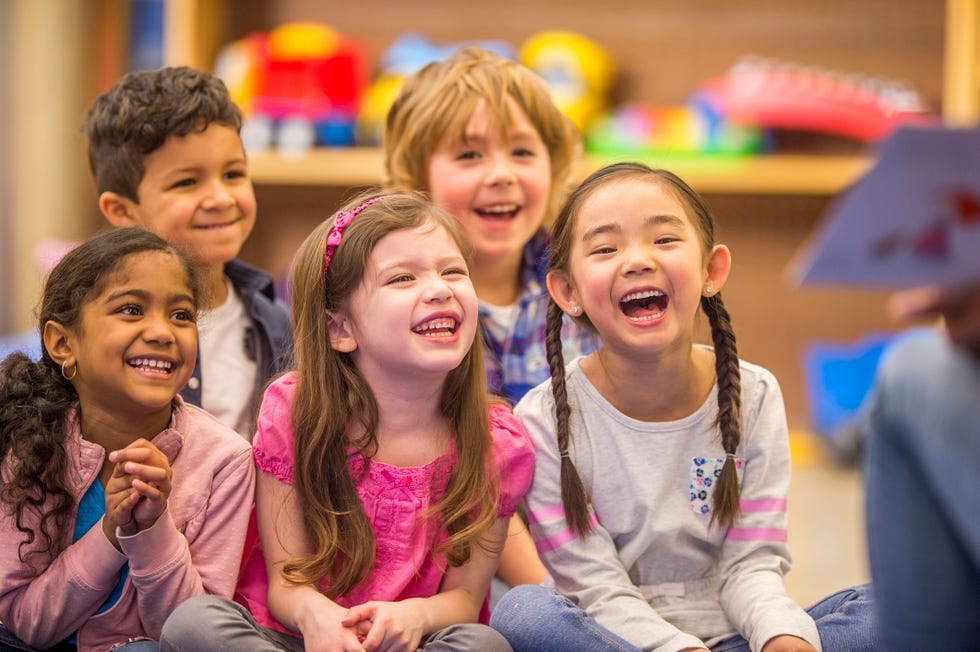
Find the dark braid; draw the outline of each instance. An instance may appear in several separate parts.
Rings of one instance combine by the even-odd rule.
[[[712,526],[716,521],[723,527],[730,527],[740,513],[738,479],[734,457],[741,438],[740,429],[741,390],[739,363],[734,334],[728,313],[719,294],[701,299],[701,306],[708,317],[715,351],[715,361],[718,390],[718,423],[723,447],[727,455],[714,491],[714,508],[711,519]]]
[[[729,528],[740,512],[738,480],[734,458],[740,441],[741,384],[735,339],[729,317],[720,295],[701,298],[701,307],[709,318],[715,351],[719,409],[718,424],[726,459],[714,491],[714,508],[711,521]],[[548,272],[569,275],[572,240],[575,218],[582,205],[594,190],[608,183],[627,178],[653,178],[675,194],[689,210],[701,242],[703,254],[707,257],[714,246],[714,225],[710,212],[700,196],[678,176],[666,170],[651,168],[641,163],[623,162],[610,165],[593,172],[569,195],[554,223],[554,237]],[[556,423],[559,451],[563,454],[561,470],[562,498],[568,524],[581,534],[589,531],[586,494],[579,476],[567,454],[569,435],[565,380],[560,348],[561,311],[552,303],[548,311],[547,347],[556,407]],[[579,323],[594,329],[587,315],[578,317]]]
[[[561,461],[560,477],[562,502],[565,510],[565,519],[569,526],[580,535],[586,535],[591,529],[588,513],[588,499],[580,476],[569,454],[570,436],[570,407],[567,400],[566,382],[562,349],[561,334],[564,313],[554,301],[550,299],[548,307],[546,325],[546,348],[551,376],[551,383],[555,406],[557,443]]]

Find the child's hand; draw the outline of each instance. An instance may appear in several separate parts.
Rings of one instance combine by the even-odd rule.
[[[816,648],[803,639],[790,635],[779,635],[768,640],[762,648],[762,652],[816,652]]]
[[[104,490],[105,498],[105,515],[102,521],[103,531],[106,537],[117,550],[121,550],[116,533],[117,527],[126,535],[135,534],[136,526],[132,510],[140,499],[140,494],[133,489],[131,478],[117,465]]]
[[[138,497],[132,509],[132,527],[121,526],[125,534],[133,534],[151,527],[166,508],[171,489],[172,472],[167,457],[149,441],[141,438],[122,449],[110,453],[109,460],[117,464],[112,480],[118,475],[129,482],[131,489]]]
[[[368,602],[351,608],[340,623],[346,627],[354,627],[363,638],[363,648],[368,652],[398,652],[413,651],[418,648],[422,638],[425,615],[420,601],[405,600],[400,602]]]
[[[335,622],[316,629],[304,628],[302,631],[305,652],[366,652],[360,641],[361,637],[354,628]]]

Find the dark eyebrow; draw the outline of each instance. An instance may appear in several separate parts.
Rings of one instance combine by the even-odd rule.
[[[202,166],[193,165],[184,167],[171,169],[166,173],[169,175],[190,175],[200,173]],[[224,169],[247,164],[247,158],[244,156],[227,159],[221,166]]]
[[[656,214],[644,218],[644,226],[648,227],[653,226],[666,225],[676,227],[683,227],[684,221],[680,218],[670,214]],[[586,231],[582,237],[582,241],[587,241],[595,237],[609,233],[621,231],[620,225],[615,222],[605,222],[593,226]]]
[[[617,232],[621,231],[621,227],[616,222],[605,222],[593,226],[586,230],[582,237],[582,241],[587,241],[597,236],[613,232]]]
[[[106,299],[107,303],[128,297],[132,297],[145,302],[149,300],[149,295],[146,291],[135,289],[124,289],[109,295]],[[184,301],[194,304],[194,300],[191,295],[184,293],[174,293],[168,296],[168,301],[172,303]]]
[[[409,256],[398,259],[381,267],[377,267],[379,275],[383,275],[393,270],[405,269],[411,271],[413,271],[427,267],[428,263]],[[459,252],[441,257],[435,260],[435,267],[459,264],[466,266],[465,258]]]
[[[684,225],[684,221],[679,217],[669,214],[659,214],[644,218],[645,225],[649,226],[668,225],[668,226],[681,227]]]
[[[105,299],[108,303],[129,296],[131,296],[141,300],[146,300],[149,294],[144,291],[133,289],[129,289],[127,288],[111,294]]]

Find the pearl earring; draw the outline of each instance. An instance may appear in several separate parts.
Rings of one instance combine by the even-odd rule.
[[[706,285],[705,290],[706,295],[710,295],[712,294],[714,290],[713,286],[710,282]]]
[[[572,306],[571,309],[570,309],[573,315],[578,315],[581,309],[577,306]]]

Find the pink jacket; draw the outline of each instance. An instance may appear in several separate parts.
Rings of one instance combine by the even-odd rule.
[[[101,521],[54,559],[27,558],[41,569],[37,575],[18,558],[18,544],[23,540],[6,505],[0,505],[0,622],[32,647],[47,648],[77,632],[78,650],[104,650],[135,635],[159,639],[163,623],[174,608],[186,598],[207,593],[231,597],[236,583],[253,496],[254,470],[250,445],[243,438],[204,411],[177,398],[170,427],[153,438],[153,444],[168,456],[173,472],[172,490],[166,511],[152,527],[133,536],[119,538],[122,552],[117,551],[102,533]],[[75,413],[71,419],[66,442],[73,465],[69,470],[70,486],[77,501],[96,480],[107,451],[81,438]],[[128,559],[130,570],[118,601],[102,614],[93,615],[116,585],[121,567]],[[42,510],[29,510],[27,525],[34,527],[39,522]],[[5,481],[11,477],[7,459],[0,470]],[[74,517],[67,525],[69,532],[74,526]]]

